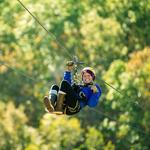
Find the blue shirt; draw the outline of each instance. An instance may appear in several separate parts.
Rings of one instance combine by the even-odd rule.
[[[94,94],[90,86],[87,86],[79,85],[80,91],[82,91],[86,97],[87,98],[86,102],[85,100],[79,100],[80,106],[82,108],[86,106],[87,105],[90,107],[96,107],[97,105],[102,92],[102,91],[99,85],[97,84],[98,83],[94,84],[97,88],[98,91],[95,93]],[[64,80],[68,81],[68,82],[71,86],[72,82],[72,79],[71,72],[67,71],[65,71],[64,74]],[[77,97],[79,97],[79,93],[77,93]]]

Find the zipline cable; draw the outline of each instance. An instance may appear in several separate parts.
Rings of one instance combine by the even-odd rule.
[[[22,8],[23,6],[25,10],[28,11],[28,12],[35,20],[48,34],[51,34],[56,41],[59,46],[65,50],[70,58],[72,58],[70,54],[68,52],[66,48],[61,45],[54,34],[47,30],[37,18],[30,12],[20,0],[17,1],[22,5]],[[104,82],[104,84],[105,84],[110,87],[123,96],[125,96],[122,92],[114,87],[110,84],[103,80],[100,80]],[[131,102],[133,103],[137,105],[137,106],[141,108],[136,102]]]

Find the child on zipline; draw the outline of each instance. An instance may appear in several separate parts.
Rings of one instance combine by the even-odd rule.
[[[62,81],[60,85],[60,87],[57,85],[52,85],[52,86],[49,92],[49,96],[45,96],[44,99],[44,103],[46,110],[50,113],[59,114],[63,114],[72,115],[79,112],[81,109],[87,105],[90,107],[96,107],[98,103],[98,101],[101,95],[101,89],[99,85],[94,83],[95,78],[95,74],[94,70],[90,67],[86,67],[81,71],[82,81],[83,84],[78,85],[74,83],[72,85],[72,77],[71,73],[73,69],[74,64],[71,60],[70,62],[68,62],[66,71],[64,72],[64,76]]]

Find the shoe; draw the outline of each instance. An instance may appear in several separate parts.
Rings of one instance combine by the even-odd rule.
[[[51,102],[48,97],[49,96],[45,96],[43,101],[47,111],[51,112],[49,113],[54,112],[54,108],[52,104],[51,103]]]

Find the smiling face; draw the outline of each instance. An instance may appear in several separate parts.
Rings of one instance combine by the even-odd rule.
[[[84,72],[82,78],[82,79],[85,84],[89,84],[89,83],[93,82],[93,78],[92,77],[88,72]]]

